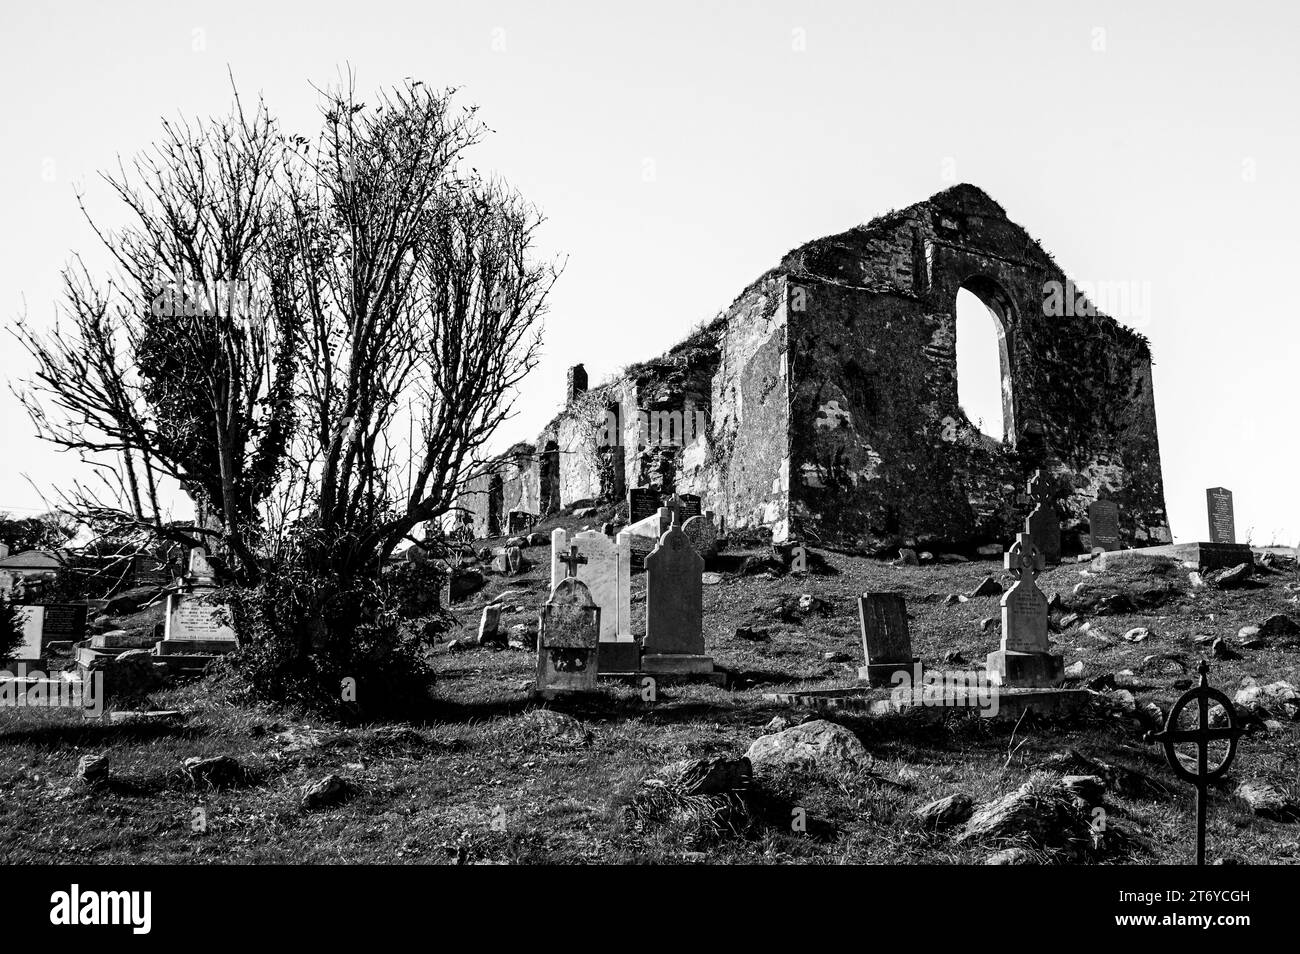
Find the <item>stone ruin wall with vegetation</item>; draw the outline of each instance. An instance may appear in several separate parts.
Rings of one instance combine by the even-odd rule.
[[[1044,286],[1067,278],[1048,253],[981,191],[965,184],[855,229],[801,246],[749,286],[723,313],[659,358],[626,369],[609,382],[573,396],[533,445],[518,445],[501,458],[503,513],[516,508],[544,514],[578,502],[625,498],[628,487],[701,494],[725,531],[762,530],[778,541],[798,539],[856,552],[880,552],[903,545],[962,547],[1011,539],[1027,512],[1021,497],[1029,474],[1042,467],[1052,479],[1069,546],[1087,531],[1087,505],[1100,496],[1119,502],[1123,528],[1131,544],[1168,540],[1147,341],[1109,317],[1045,315]],[[981,433],[957,403],[956,300],[960,288],[967,288],[997,315],[1005,334],[1003,385],[1008,434],[1002,442]],[[700,410],[709,424],[692,442],[647,440],[640,411],[688,417]],[[470,505],[479,534],[485,536],[487,504]],[[607,437],[607,412],[616,408],[620,445]]]

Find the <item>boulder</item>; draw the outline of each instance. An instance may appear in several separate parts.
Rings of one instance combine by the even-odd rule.
[[[553,741],[569,745],[583,745],[591,741],[592,735],[578,719],[565,713],[543,708],[529,711],[522,719],[522,725],[528,733],[537,735],[541,739]]]
[[[1077,797],[1062,781],[1040,772],[1016,790],[982,805],[971,816],[958,840],[962,842],[1006,842],[1023,841],[1042,847],[1063,847],[1093,844],[1089,813],[1079,807]]]
[[[665,765],[655,773],[655,779],[685,795],[715,795],[747,790],[752,782],[752,768],[747,758],[712,757],[687,759]]]
[[[1300,636],[1300,624],[1286,614],[1274,614],[1265,619],[1258,628],[1260,635],[1266,638],[1276,637],[1285,639]]]
[[[197,785],[205,785],[217,787],[233,784],[242,779],[244,771],[240,763],[234,757],[221,755],[212,757],[191,757],[184,760],[182,764],[186,775]]]
[[[817,770],[829,773],[855,772],[870,764],[870,757],[859,739],[850,730],[827,720],[813,720],[777,733],[762,736],[752,743],[746,755],[756,772],[762,772],[773,769]]]
[[[304,787],[301,798],[301,806],[305,809],[312,809],[330,806],[343,801],[349,793],[350,787],[346,781],[336,774],[330,774]]]
[[[1269,782],[1259,779],[1251,779],[1241,783],[1234,793],[1255,815],[1277,821],[1288,821],[1296,816],[1296,807],[1282,791]]]
[[[919,556],[914,549],[904,548],[899,550],[899,557],[890,562],[895,566],[920,566]]]
[[[974,809],[973,799],[965,793],[956,793],[929,803],[914,811],[914,815],[925,829],[936,830],[952,827],[965,823],[970,817]]]
[[[104,608],[104,613],[109,616],[125,616],[133,614],[147,604],[158,598],[163,593],[163,587],[159,585],[145,585],[126,590],[108,599]]]
[[[973,589],[969,595],[973,598],[983,597],[1000,596],[1004,593],[1004,587],[993,577],[989,576],[984,579],[978,586]]]
[[[89,754],[80,759],[76,772],[76,779],[90,785],[96,785],[108,780],[110,769],[110,764],[108,756],[104,754]]]
[[[1251,564],[1243,563],[1230,568],[1220,569],[1207,574],[1204,580],[1208,586],[1219,589],[1229,589],[1238,588],[1246,584],[1250,578],[1253,568]]]

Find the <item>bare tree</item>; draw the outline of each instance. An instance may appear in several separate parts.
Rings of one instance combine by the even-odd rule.
[[[139,526],[187,546],[222,543],[249,579],[256,579],[260,568],[255,542],[261,504],[275,484],[291,433],[296,327],[276,320],[284,307],[286,261],[277,182],[286,152],[284,141],[262,103],[248,116],[237,98],[229,117],[197,124],[164,122],[160,143],[105,179],[128,212],[128,225],[110,233],[87,218],[116,263],[116,274],[99,283],[79,258],[63,272],[64,300],[56,329],[44,336],[22,321],[15,333],[36,362],[35,378],[17,392],[42,437],[77,454],[98,471],[99,483],[78,483],[64,495],[66,508],[101,527]],[[193,497],[200,519],[181,523],[166,518],[167,480]]]
[[[325,129],[315,150],[302,150],[310,174],[296,181],[290,200],[305,288],[297,297],[303,337],[298,513],[328,544],[328,568],[345,576],[384,559],[417,525],[447,513],[491,433],[512,411],[517,385],[535,364],[540,345],[540,322],[558,270],[531,260],[540,215],[507,188],[462,169],[462,155],[483,133],[473,110],[454,107],[452,91],[433,92],[418,82],[406,82],[368,107],[356,101],[350,84],[325,95]]]

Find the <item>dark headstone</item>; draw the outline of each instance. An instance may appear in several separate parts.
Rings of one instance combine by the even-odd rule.
[[[1026,500],[1035,506],[1025,521],[1025,530],[1031,537],[1041,553],[1046,563],[1050,565],[1059,564],[1061,553],[1061,531],[1059,518],[1056,512],[1054,497],[1046,477],[1040,469],[1034,475],[1028,483]]]
[[[1206,489],[1210,542],[1217,544],[1235,544],[1235,518],[1232,492],[1225,488],[1220,487]]]
[[[657,492],[650,488],[639,487],[629,490],[629,523],[634,524],[656,514],[662,505],[662,498]]]
[[[914,662],[908,626],[905,599],[899,592],[868,592],[859,597],[858,604],[865,665],[859,669],[859,680],[878,686],[889,686],[895,672],[911,670]]]
[[[1112,500],[1098,500],[1089,505],[1090,546],[1092,550],[1101,549],[1107,551],[1119,550],[1122,546],[1119,522],[1119,505]]]
[[[42,630],[43,641],[56,640],[80,641],[85,639],[88,608],[85,603],[46,603],[44,607]]]

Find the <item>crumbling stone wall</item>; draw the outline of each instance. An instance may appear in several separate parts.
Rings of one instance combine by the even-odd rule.
[[[951,547],[1011,539],[1027,510],[1019,499],[1029,474],[1041,467],[1054,481],[1068,542],[1086,529],[1087,504],[1101,496],[1117,500],[1130,543],[1168,540],[1148,346],[1144,338],[1108,317],[1077,308],[1062,316],[1044,308],[1045,287],[1069,282],[1049,254],[977,187],[962,185],[858,228],[796,248],[707,325],[660,358],[635,366],[590,392],[580,366],[570,374],[565,406],[523,457],[517,447],[499,460],[505,506],[544,514],[579,500],[621,498],[629,486],[698,493],[728,531],[762,528],[777,540],[800,539],[861,552],[882,551],[906,543]],[[956,297],[962,287],[974,293],[996,314],[1001,334],[1006,441],[986,437],[966,416],[957,400]]]
[[[792,533],[855,550],[883,549],[907,542],[957,545],[1009,538],[1018,528],[1026,507],[1019,500],[1027,475],[1042,467],[1055,483],[1067,531],[1086,531],[1086,505],[1100,495],[1119,501],[1131,543],[1168,540],[1151,382],[1149,345],[1142,337],[1105,316],[1047,314],[1044,288],[1068,280],[1049,255],[979,189],[962,185],[859,229],[808,244],[782,262],[791,290],[791,360]],[[1001,322],[1008,439],[1001,443],[980,433],[958,404],[955,331],[957,291],[965,287],[987,304]]]

